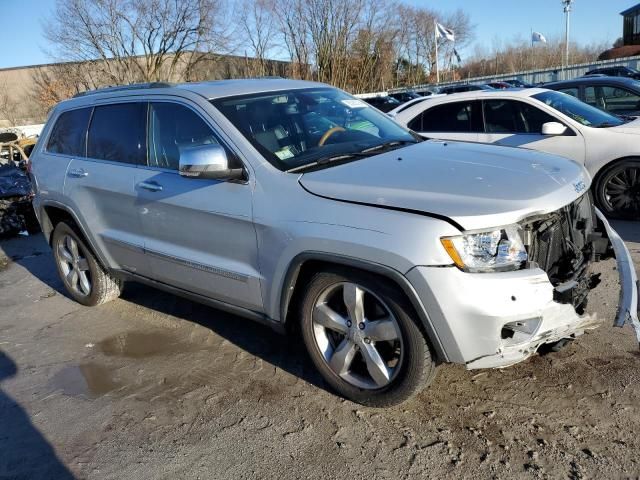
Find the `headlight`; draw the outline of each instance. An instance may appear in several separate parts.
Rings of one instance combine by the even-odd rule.
[[[460,269],[470,272],[484,272],[514,270],[520,269],[528,258],[518,226],[513,225],[504,228],[486,232],[474,233],[442,238],[441,242],[451,258]]]

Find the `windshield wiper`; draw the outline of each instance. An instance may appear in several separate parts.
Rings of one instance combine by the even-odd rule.
[[[358,152],[352,153],[338,154],[331,156],[322,158],[316,161],[286,170],[286,172],[290,173],[301,172],[318,167],[342,160],[346,160],[357,157],[367,156],[368,155],[363,155]]]
[[[379,150],[387,149],[393,147],[398,146],[402,146],[408,143],[417,143],[417,141],[397,140],[387,142],[371,147],[365,149],[360,151],[359,153],[364,154],[375,152]]]
[[[605,122],[602,122],[593,126],[595,128],[605,128],[617,126],[619,126],[613,123],[608,121],[603,121]]]
[[[289,173],[303,172],[309,169],[312,169],[335,162],[355,158],[363,158],[382,153],[381,150],[385,150],[392,147],[401,146],[408,143],[418,143],[417,141],[395,140],[376,145],[357,152],[349,152],[321,158],[313,162],[286,170]]]

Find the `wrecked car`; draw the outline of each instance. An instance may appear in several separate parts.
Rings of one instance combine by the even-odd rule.
[[[560,157],[533,151],[460,142],[426,141],[360,100],[325,84],[281,79],[255,79],[182,84],[145,84],[96,90],[59,104],[52,113],[32,157],[36,212],[68,295],[83,305],[94,306],[118,297],[125,281],[138,281],[262,323],[283,332],[293,327],[324,380],[340,395],[368,406],[389,406],[406,400],[431,382],[439,363],[459,363],[470,369],[504,367],[526,360],[542,346],[574,338],[603,321],[585,312],[585,305],[600,279],[591,272],[593,262],[616,256],[622,289],[617,325],[628,323],[638,330],[636,273],[624,243],[593,204],[589,189],[591,180],[584,166]]]
[[[19,138],[14,132],[1,132],[0,137],[0,237],[6,237],[15,235],[23,231],[34,233],[40,230],[31,203],[33,194],[30,181],[27,175],[28,156],[37,142],[35,138]]]

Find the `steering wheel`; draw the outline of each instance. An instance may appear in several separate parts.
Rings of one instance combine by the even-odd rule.
[[[337,126],[331,128],[324,133],[318,143],[319,147],[323,146],[327,140],[330,136],[337,132],[342,132],[346,131],[345,129],[339,126]]]

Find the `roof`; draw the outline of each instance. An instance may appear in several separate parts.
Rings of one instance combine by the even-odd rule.
[[[255,78],[253,79],[242,79],[224,80],[194,83],[185,83],[176,85],[176,88],[191,91],[209,99],[257,93],[318,87],[330,87],[322,83],[298,80],[294,80],[281,78]]]
[[[85,92],[72,98],[59,103],[57,107],[64,105],[65,109],[71,106],[82,106],[91,101],[124,96],[139,95],[161,95],[176,94],[176,89],[194,93],[209,100],[233,96],[285,90],[295,90],[318,87],[326,88],[331,86],[321,83],[270,77],[268,78],[239,79],[210,81],[206,82],[174,84],[162,83],[148,83],[109,87]]]
[[[529,97],[538,93],[544,92],[545,88],[512,88],[508,89],[478,90],[449,94],[438,98],[441,102],[447,99],[467,99],[472,100],[489,98],[497,96],[500,97]]]
[[[637,10],[640,10],[640,3],[639,3],[621,12],[620,11],[620,15],[624,15],[623,16],[629,13],[631,13]]]

